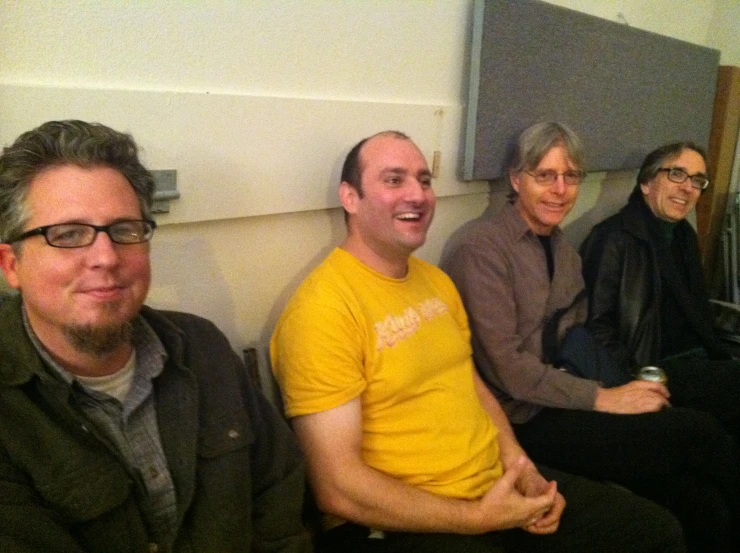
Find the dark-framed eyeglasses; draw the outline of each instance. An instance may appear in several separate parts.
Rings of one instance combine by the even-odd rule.
[[[668,168],[661,168],[656,171],[659,172],[666,172],[668,179],[675,183],[682,184],[688,179],[693,187],[700,190],[703,190],[707,188],[710,182],[708,178],[704,174],[700,173],[689,175],[684,169],[676,167],[672,167]]]
[[[531,172],[525,170],[526,173],[533,177],[538,184],[548,186],[554,184],[557,180],[558,176],[562,175],[566,185],[573,186],[579,185],[585,176],[585,173],[581,171],[568,171],[561,173],[551,170],[544,170]]]
[[[96,225],[81,223],[62,223],[43,226],[25,232],[3,242],[7,244],[18,242],[37,235],[43,236],[49,245],[58,248],[78,248],[91,245],[99,232],[105,232],[114,243],[126,245],[142,243],[151,240],[157,224],[151,220],[125,220],[106,225]]]

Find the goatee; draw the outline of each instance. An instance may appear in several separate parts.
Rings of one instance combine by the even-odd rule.
[[[119,323],[100,326],[85,325],[79,326],[68,326],[64,328],[65,337],[72,346],[79,352],[92,355],[101,358],[105,357],[115,351],[122,345],[130,343],[131,339],[132,325],[128,322],[126,323]]]

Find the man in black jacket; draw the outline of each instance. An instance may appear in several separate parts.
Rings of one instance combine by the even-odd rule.
[[[188,553],[257,552],[306,553],[311,549],[300,521],[304,483],[304,465],[292,435],[281,416],[254,387],[225,337],[210,322],[189,314],[156,311],[143,305],[150,283],[149,242],[157,225],[150,219],[154,177],[140,164],[134,139],[102,125],[75,121],[52,121],[22,135],[0,155],[0,266],[7,280],[20,294],[0,305],[0,551],[19,553]]]
[[[703,278],[696,233],[686,219],[709,182],[706,173],[706,159],[702,149],[691,143],[673,143],[657,149],[647,156],[638,174],[637,184],[626,205],[620,212],[595,226],[581,248],[584,276],[589,293],[589,328],[626,370],[634,371],[642,366],[657,365],[667,372],[672,405],[696,407],[714,414],[736,438],[740,435],[740,366],[713,331],[713,319],[707,291]]]

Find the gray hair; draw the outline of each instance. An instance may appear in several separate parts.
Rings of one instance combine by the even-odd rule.
[[[516,173],[535,169],[551,148],[558,146],[564,146],[569,159],[578,170],[583,170],[585,157],[582,143],[578,136],[569,128],[563,124],[555,122],[543,122],[531,126],[520,134],[509,166],[509,170]]]
[[[152,174],[139,162],[137,145],[129,134],[119,132],[101,124],[74,120],[48,122],[19,136],[12,145],[4,148],[0,160],[0,241],[8,240],[21,233],[30,216],[29,208],[26,202],[31,183],[38,174],[48,168],[69,165],[76,165],[83,168],[103,166],[119,171],[130,183],[138,199],[143,219],[151,218],[151,207],[155,183]]]

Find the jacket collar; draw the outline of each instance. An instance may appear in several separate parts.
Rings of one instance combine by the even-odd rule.
[[[622,225],[624,230],[643,241],[650,242],[649,217],[653,217],[652,213],[642,197],[632,197],[620,212]],[[691,225],[685,219],[678,222],[676,226],[676,232],[685,232],[685,229]]]
[[[0,360],[0,386],[19,386],[28,382],[36,375],[46,374],[46,369],[42,360],[27,334],[22,321],[22,296],[18,295],[3,301],[0,305]],[[183,336],[182,331],[171,323],[165,316],[146,306],[142,306],[140,313],[155,332],[163,344],[168,354],[175,362],[174,366],[182,366],[183,352]]]
[[[21,311],[22,297],[18,295],[0,303],[0,356],[0,386],[18,386],[26,383],[35,375],[40,375],[46,372],[42,361],[26,332],[23,324]]]

